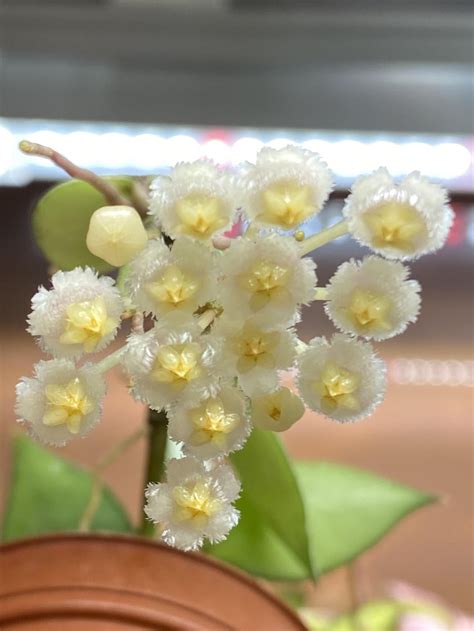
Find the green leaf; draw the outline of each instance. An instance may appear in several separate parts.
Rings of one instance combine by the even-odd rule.
[[[17,437],[14,443],[14,456],[9,496],[5,512],[3,527],[3,539],[8,540],[47,533],[77,530],[82,515],[90,497],[93,479],[90,473],[46,450],[26,437]],[[133,528],[123,508],[111,491],[103,487],[99,506],[92,521],[91,529],[119,532],[132,532]]]
[[[108,205],[107,199],[89,184],[79,180],[73,179],[55,186],[51,189],[40,199],[33,212],[32,222],[34,235],[41,250],[50,263],[61,270],[70,270],[77,266],[91,266],[102,272],[113,269],[108,263],[90,253],[86,245],[86,239],[90,218],[94,211],[103,206]],[[132,177],[106,177],[126,196],[130,195],[133,182]]]
[[[242,494],[236,506],[241,512],[240,522],[225,541],[210,548],[212,554],[241,568],[257,576],[279,580],[298,580],[313,576],[305,524],[305,512],[299,489],[290,464],[278,439],[273,433],[255,428],[243,449],[232,455],[232,461],[242,482]]]
[[[350,561],[375,544],[400,520],[413,511],[436,500],[436,498],[414,489],[377,476],[371,473],[327,462],[308,462],[294,462],[297,476],[306,506],[307,525],[313,561],[321,572],[327,572]]]
[[[241,514],[238,526],[233,529],[226,540],[216,545],[207,547],[206,551],[218,558],[240,568],[255,576],[271,580],[296,581],[310,577],[310,571],[294,554],[284,541],[274,531],[257,506],[251,502],[247,494],[244,490],[236,505]]]

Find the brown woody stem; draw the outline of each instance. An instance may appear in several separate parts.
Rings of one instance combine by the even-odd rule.
[[[103,195],[109,204],[114,205],[130,205],[129,200],[124,197],[112,184],[91,171],[82,168],[74,164],[64,156],[51,148],[40,144],[22,140],[19,144],[20,150],[26,154],[47,158],[72,177],[87,182]]]

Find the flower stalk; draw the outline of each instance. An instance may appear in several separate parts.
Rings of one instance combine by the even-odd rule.
[[[102,374],[119,364],[122,358],[126,351],[126,346],[122,346],[117,350],[105,357],[104,359],[97,363],[96,368],[98,372]]]
[[[304,240],[301,244],[301,254],[302,256],[313,251],[335,239],[348,233],[348,224],[346,220],[342,220],[334,225],[311,236]]]
[[[314,300],[325,301],[328,299],[328,295],[329,293],[327,288],[325,287],[319,287],[318,289],[317,287],[314,296]]]
[[[20,150],[26,154],[47,158],[72,177],[87,182],[103,195],[109,204],[116,205],[129,205],[129,200],[124,197],[112,184],[91,171],[80,167],[76,165],[64,156],[52,148],[25,140],[22,140],[19,144]]]

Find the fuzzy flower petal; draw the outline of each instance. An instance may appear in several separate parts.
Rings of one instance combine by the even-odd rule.
[[[293,238],[272,234],[255,241],[245,238],[234,239],[228,249],[223,253],[220,263],[223,279],[220,285],[219,301],[225,310],[234,315],[238,314],[243,319],[253,316],[256,323],[267,327],[279,324],[287,325],[296,322],[300,305],[307,304],[313,299],[316,285],[315,264],[311,258],[301,258],[298,245]]]
[[[251,400],[252,421],[255,426],[263,429],[278,432],[286,431],[303,416],[305,410],[305,406],[300,398],[285,387],[281,387],[274,392],[256,397]]]
[[[420,307],[420,285],[416,280],[408,280],[410,269],[398,261],[391,261],[375,256],[369,256],[360,261],[351,260],[342,264],[331,279],[327,287],[328,293],[325,309],[329,317],[341,331],[377,341],[390,338],[403,332],[410,323],[416,321]]]
[[[343,213],[348,222],[350,232],[363,245],[388,258],[403,259],[414,259],[420,256],[437,250],[442,247],[448,235],[454,215],[448,204],[447,191],[440,186],[430,182],[417,172],[411,173],[397,185],[386,169],[382,167],[372,174],[359,178],[355,183],[344,207]]]
[[[170,460],[168,464],[167,482],[149,485],[146,492],[147,503],[145,511],[149,519],[160,526],[162,538],[168,545],[185,550],[198,550],[206,538],[211,543],[216,543],[225,539],[232,528],[238,523],[239,513],[232,505],[240,493],[240,484],[230,466],[225,464],[202,463],[190,456],[184,458]]]
[[[171,439],[184,443],[183,449],[197,458],[205,460],[224,455],[242,448],[251,431],[251,427],[246,406],[246,399],[241,391],[231,385],[222,385],[215,396],[207,396],[196,404],[190,406],[179,402],[169,410],[169,434]]]
[[[163,228],[164,232],[174,239],[181,235],[187,235],[197,240],[208,241],[215,235],[220,234],[231,227],[236,209],[234,197],[233,181],[229,174],[215,166],[211,161],[199,160],[192,163],[179,163],[173,170],[170,177],[159,176],[152,182],[151,191],[150,212],[158,226]]]
[[[370,415],[376,407],[383,399],[386,387],[386,370],[384,362],[375,354],[370,344],[337,333],[328,343],[325,338],[314,338],[298,359],[298,373],[297,382],[300,394],[308,407],[332,419],[341,422],[354,421]]]
[[[213,395],[218,386],[219,362],[221,342],[212,335],[202,335],[196,322],[192,317],[182,313],[174,313],[163,317],[150,331],[142,334],[132,334],[127,340],[127,351],[123,359],[123,364],[131,379],[132,385],[131,391],[134,397],[146,403],[154,409],[160,410],[178,400],[190,404],[207,395]]]
[[[150,240],[146,247],[130,264],[130,269],[126,279],[126,284],[133,302],[144,312],[160,316],[170,312],[183,311],[191,314],[200,306],[205,304],[214,297],[216,274],[213,262],[213,252],[204,245],[187,237],[179,237],[170,249],[160,240]]]
[[[295,228],[319,212],[328,198],[333,186],[332,176],[327,166],[317,154],[297,146],[288,146],[280,149],[275,149],[268,147],[261,149],[257,156],[256,164],[247,164],[242,170],[240,185],[244,191],[242,203],[245,212],[250,220],[263,224],[277,226],[282,229],[287,230]]]
[[[296,353],[296,337],[292,331],[283,329],[273,330],[263,329],[250,320],[243,324],[223,318],[216,323],[214,330],[215,334],[226,341],[223,347],[223,369],[226,375],[231,378],[237,376],[239,384],[246,395],[251,397],[256,395],[274,391],[278,386],[279,380],[279,371],[288,369],[292,366]]]
[[[98,277],[97,273],[90,268],[78,268],[68,272],[58,271],[51,277],[52,287],[49,291],[41,286],[32,299],[32,310],[28,319],[29,326],[28,330],[31,334],[40,338],[40,344],[44,350],[58,357],[73,357],[102,350],[113,340],[120,325],[120,318],[124,308],[122,299],[119,292],[114,285],[114,280],[107,276]]]
[[[16,386],[16,412],[20,422],[26,423],[32,436],[49,445],[62,446],[76,436],[84,436],[96,425],[100,418],[102,409],[102,402],[106,389],[105,382],[94,366],[86,364],[77,369],[72,361],[64,359],[55,359],[39,362],[35,367],[35,376],[31,378],[23,378]]]

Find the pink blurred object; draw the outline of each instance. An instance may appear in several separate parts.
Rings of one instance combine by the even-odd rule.
[[[432,616],[427,612],[409,612],[403,615],[400,620],[399,631],[474,631],[474,618],[466,615],[459,611],[450,609],[439,597],[434,594],[401,582],[396,582],[391,584],[389,591],[391,597],[406,604],[413,603],[414,605],[430,607],[434,610]],[[437,617],[435,611],[438,608],[440,612],[440,617]],[[440,619],[444,613],[446,619]]]
[[[224,233],[224,236],[230,238],[235,238],[239,236],[243,233],[244,229],[244,223],[241,218],[235,223],[233,224],[232,228]]]
[[[221,250],[227,249],[230,246],[231,240],[242,235],[244,231],[244,222],[240,219],[232,226],[231,230],[225,232],[220,236],[215,236],[212,241],[215,248]]]

